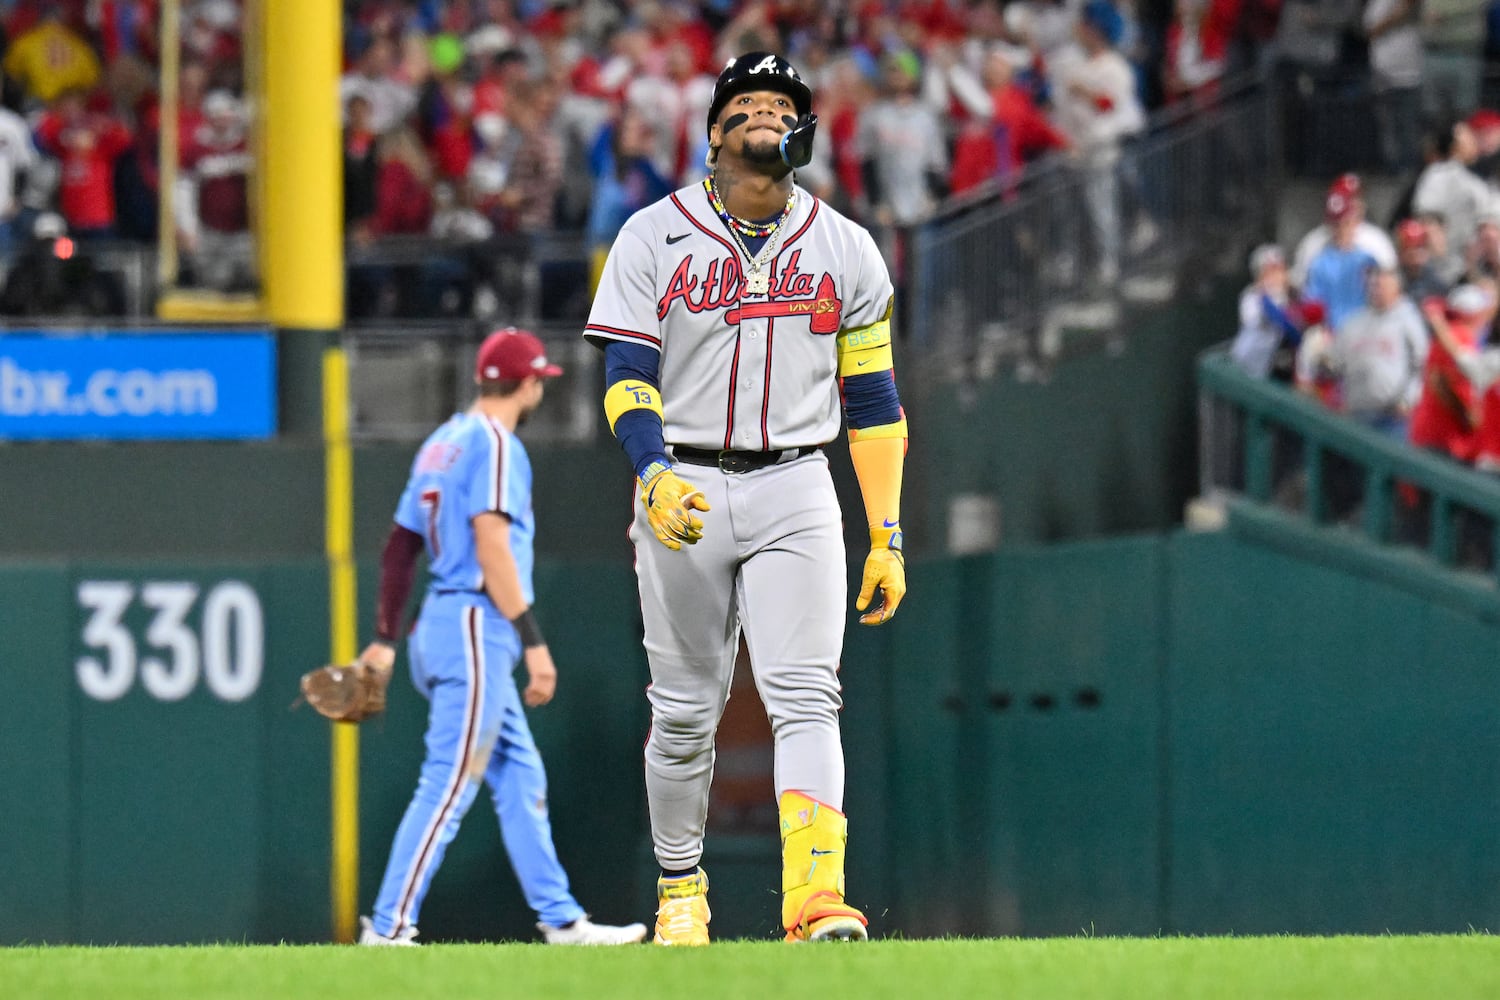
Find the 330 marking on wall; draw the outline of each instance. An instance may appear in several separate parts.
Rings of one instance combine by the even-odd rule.
[[[230,702],[244,701],[257,691],[264,666],[264,618],[257,592],[243,581],[227,580],[214,584],[203,596],[197,632],[187,619],[200,599],[200,586],[189,581],[81,581],[77,589],[78,605],[90,613],[81,633],[82,643],[99,654],[78,657],[75,671],[82,691],[94,700],[111,701],[123,697],[137,683],[155,699],[170,702],[186,698],[201,682],[217,698]],[[146,655],[126,621],[127,614],[136,602],[150,614],[143,636]]]

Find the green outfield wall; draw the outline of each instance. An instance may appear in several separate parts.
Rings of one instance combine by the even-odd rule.
[[[1500,597],[1407,557],[1267,514],[1236,516],[1222,533],[1157,535],[1008,550],[960,560],[914,560],[902,615],[881,631],[851,627],[843,667],[851,824],[849,890],[881,933],[1097,934],[1452,931],[1500,925]],[[328,727],[306,708],[294,708],[297,675],[326,656],[326,573],[319,560],[10,562],[0,568],[0,755],[8,775],[0,787],[0,941],[325,940],[329,933]],[[639,620],[629,563],[542,561],[538,607],[563,675],[557,702],[530,715],[549,768],[553,827],[580,900],[601,919],[647,919],[654,907],[640,758],[647,723]],[[427,939],[530,938],[530,920],[504,860],[487,796],[480,796],[435,883],[421,925]],[[391,836],[416,778],[426,703],[398,679],[387,714],[362,728],[360,903],[368,909]],[[715,928],[724,936],[775,934],[779,874],[774,826],[714,827],[705,862],[715,879]]]

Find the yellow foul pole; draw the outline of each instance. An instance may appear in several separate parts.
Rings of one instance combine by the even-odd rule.
[[[281,328],[337,332],[343,324],[342,165],[339,90],[341,4],[336,0],[262,0],[265,92],[262,214],[264,219],[263,271],[272,319]]]
[[[348,362],[338,336],[343,322],[342,169],[339,95],[341,5],[339,0],[259,0],[264,96],[260,173],[261,265],[269,316],[282,335],[284,387],[305,378],[293,365],[321,363],[322,434],[325,454],[325,546],[329,576],[330,657],[333,662],[349,662],[356,654],[356,599],[352,549],[352,463],[348,433]],[[357,908],[358,830],[358,728],[350,724],[332,724],[331,775],[331,906],[333,939],[353,941]]]
[[[157,280],[161,288],[171,288],[176,284],[179,267],[173,192],[177,181],[180,145],[179,129],[180,17],[182,0],[169,0],[162,6],[160,15],[159,142],[158,253]]]

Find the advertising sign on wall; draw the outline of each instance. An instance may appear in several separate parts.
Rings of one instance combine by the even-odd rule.
[[[277,431],[276,342],[268,331],[173,330],[98,334],[33,331],[0,334],[0,439],[250,439],[271,437]]]

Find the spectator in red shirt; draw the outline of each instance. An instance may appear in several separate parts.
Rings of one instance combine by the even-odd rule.
[[[36,129],[37,144],[42,153],[60,161],[59,206],[73,236],[82,239],[114,237],[116,223],[116,207],[113,176],[116,160],[130,149],[132,139],[128,129],[106,114],[87,110],[84,93],[71,90],[60,96],[41,118]]]
[[[431,42],[431,74],[423,86],[417,108],[424,141],[432,152],[437,172],[445,179],[463,178],[474,152],[475,140],[472,126],[473,88],[461,77],[465,62],[462,43],[454,35],[440,35]]]
[[[1168,102],[1212,98],[1226,70],[1231,36],[1239,17],[1240,0],[1176,0],[1173,18],[1167,30],[1163,65],[1164,89]]]
[[[1474,386],[1480,398],[1478,426],[1476,430],[1474,464],[1477,469],[1493,474],[1500,473],[1500,350],[1492,345],[1481,351],[1456,337],[1440,312],[1434,312],[1429,318],[1435,340],[1456,362]],[[1475,285],[1491,296],[1494,286]],[[1491,297],[1490,305],[1493,312],[1494,302]]]
[[[1461,462],[1470,463],[1474,457],[1479,413],[1473,385],[1444,345],[1451,339],[1443,337],[1431,346],[1424,369],[1422,394],[1411,416],[1409,435],[1412,444],[1441,452]],[[1446,323],[1452,340],[1467,350],[1474,350],[1479,340],[1479,326],[1490,307],[1489,295],[1475,285],[1461,285],[1450,292],[1446,300],[1430,299],[1423,303],[1423,311],[1431,324]]]
[[[244,290],[253,286],[253,244],[249,230],[248,201],[248,177],[253,161],[248,149],[246,124],[240,102],[226,91],[213,91],[203,101],[204,120],[191,134],[183,136],[181,194],[177,200],[178,224],[201,284],[223,291]]]
[[[433,210],[431,193],[432,171],[430,162],[414,132],[404,128],[388,134],[381,139],[378,159],[380,163],[376,181],[375,215],[371,227],[372,235],[426,234],[430,226]]]
[[[956,140],[950,190],[956,195],[994,177],[1010,188],[1025,164],[1049,151],[1067,149],[1068,140],[1035,105],[1029,92],[1014,81],[1014,68],[1004,52],[994,51],[987,56],[984,66],[984,82],[992,103],[991,118],[970,122]]]

